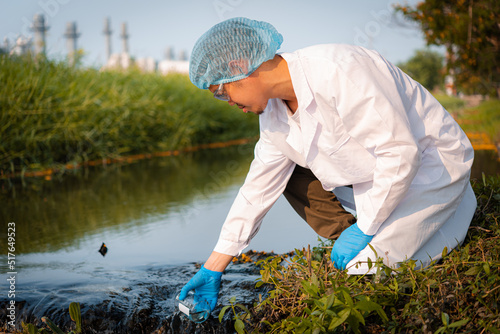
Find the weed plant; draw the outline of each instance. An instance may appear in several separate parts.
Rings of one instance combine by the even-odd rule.
[[[368,264],[377,268],[377,274],[361,276],[355,275],[351,276],[334,268],[330,260],[330,242],[324,242],[312,249],[297,250],[289,255],[272,256],[257,263],[261,268],[261,277],[257,285],[267,285],[269,289],[268,296],[248,311],[249,315],[239,316],[238,333],[248,332],[257,333],[383,333],[499,333],[500,321],[499,301],[500,297],[500,177],[483,177],[482,181],[473,184],[478,201],[477,209],[464,244],[447,255],[441,261],[423,269],[416,269],[415,261],[404,262],[397,270],[385,266],[380,259]]]
[[[189,80],[186,75],[176,74],[165,76],[155,73],[144,74],[137,70],[125,71],[108,71],[71,67],[64,62],[0,55],[0,137],[0,173],[7,174],[68,164],[79,164],[86,161],[120,157],[125,155],[166,151],[180,149],[199,144],[251,137],[258,135],[258,119],[244,114],[237,109],[213,98],[210,92],[197,89]]]

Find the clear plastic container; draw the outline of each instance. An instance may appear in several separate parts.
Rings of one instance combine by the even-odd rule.
[[[179,300],[179,295],[180,293],[176,295],[175,300],[175,305],[178,310],[182,313],[186,315],[190,320],[196,323],[201,323],[208,319],[210,312],[210,306],[207,300],[203,299],[197,303],[195,302],[194,297],[194,292],[190,291],[184,300]]]

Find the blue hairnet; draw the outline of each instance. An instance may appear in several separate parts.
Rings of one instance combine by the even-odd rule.
[[[271,24],[241,17],[226,20],[214,26],[199,38],[192,50],[189,67],[189,76],[193,84],[202,89],[206,89],[211,85],[236,81],[247,77],[263,63],[273,58],[281,45],[283,38]]]

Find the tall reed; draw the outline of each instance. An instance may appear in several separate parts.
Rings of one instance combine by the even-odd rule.
[[[80,163],[91,160],[116,157],[131,154],[180,149],[193,145],[253,136],[258,133],[258,118],[244,115],[237,109],[214,99],[209,92],[200,90],[190,83],[186,75],[176,74],[165,76],[154,73],[145,74],[135,70],[125,72],[117,71],[100,72],[94,69],[80,69],[69,66],[65,63],[41,59],[35,61],[29,58],[0,55],[0,173],[6,174],[45,168],[59,164]]]

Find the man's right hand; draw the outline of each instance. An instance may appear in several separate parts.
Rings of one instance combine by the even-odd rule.
[[[215,308],[217,303],[219,291],[220,289],[222,272],[220,272],[209,270],[204,267],[202,267],[181,290],[179,298],[180,300],[184,300],[188,292],[194,289],[195,291],[195,302],[205,299],[209,302],[212,312]]]

